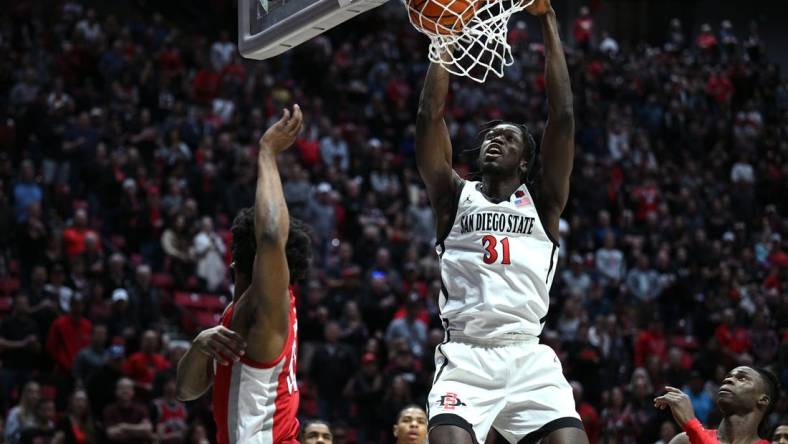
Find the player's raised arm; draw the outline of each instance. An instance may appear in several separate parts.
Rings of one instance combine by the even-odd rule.
[[[555,240],[558,236],[558,227],[561,214],[568,200],[570,180],[574,157],[574,138],[575,128],[573,110],[573,98],[568,70],[562,46],[558,32],[556,16],[549,0],[538,0],[528,8],[529,12],[539,17],[542,27],[545,49],[545,76],[548,104],[548,119],[543,135],[541,147],[542,176],[539,184],[541,213],[547,229]]]
[[[288,335],[290,307],[289,291],[290,275],[286,254],[286,247],[289,230],[289,215],[283,192],[282,185],[276,161],[277,154],[292,146],[302,125],[302,114],[299,106],[295,105],[292,113],[285,108],[282,118],[266,131],[259,141],[258,172],[255,200],[255,226],[256,254],[252,271],[251,285],[239,302],[236,316],[252,316],[245,325],[249,325],[247,340],[257,346],[247,348],[247,354],[251,359],[264,362],[274,359],[280,354]]]
[[[453,207],[461,180],[452,167],[452,146],[444,119],[445,103],[449,87],[449,73],[437,63],[430,64],[421,94],[417,118],[416,135],[416,156],[418,169],[426,188],[436,218],[438,239],[443,237],[450,227]]]

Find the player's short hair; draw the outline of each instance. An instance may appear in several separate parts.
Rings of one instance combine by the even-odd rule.
[[[311,419],[303,422],[301,430],[302,434],[309,426],[314,425],[324,425],[331,430],[331,424],[329,421],[321,419]]]
[[[231,229],[233,237],[232,246],[232,257],[236,270],[251,277],[256,251],[256,244],[254,224],[255,216],[253,206],[241,210],[235,218]],[[291,283],[303,278],[308,270],[312,255],[311,240],[308,228],[301,220],[290,217],[289,232],[286,248],[286,253]]]
[[[766,393],[769,398],[769,403],[765,412],[758,426],[758,433],[761,438],[769,438],[768,427],[768,419],[778,403],[780,396],[780,386],[779,381],[775,375],[770,371],[764,368],[758,367],[752,367],[761,377]]]
[[[522,158],[528,162],[528,167],[526,171],[521,177],[521,182],[530,185],[535,181],[539,173],[541,166],[539,160],[539,148],[528,126],[523,123],[518,123],[502,120],[495,120],[487,122],[483,125],[480,134],[482,138],[493,128],[502,124],[512,125],[520,129],[522,134],[523,145]]]
[[[412,409],[416,409],[426,413],[423,406],[413,403],[411,403],[402,408],[398,413],[395,420],[395,423],[398,423],[400,420],[405,411]]]

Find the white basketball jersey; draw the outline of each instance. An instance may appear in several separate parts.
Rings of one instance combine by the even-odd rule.
[[[450,339],[453,332],[472,338],[486,339],[518,335],[539,336],[549,305],[549,293],[558,260],[558,245],[550,239],[540,220],[531,195],[524,184],[506,201],[493,204],[480,192],[480,182],[466,181],[461,190],[456,215],[451,230],[445,240],[437,246],[443,288],[439,303],[440,312]]]

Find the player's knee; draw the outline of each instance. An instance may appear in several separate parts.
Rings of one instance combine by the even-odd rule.
[[[429,444],[474,444],[472,437],[468,431],[460,427],[452,425],[438,425],[431,429],[428,436],[428,440]]]

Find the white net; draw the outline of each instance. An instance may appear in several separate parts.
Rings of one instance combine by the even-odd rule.
[[[504,68],[514,62],[507,38],[508,23],[511,16],[531,5],[536,0],[404,0],[408,9],[410,22],[419,31],[430,37],[429,56],[430,61],[440,64],[452,74],[468,77],[480,83],[484,82],[490,72],[503,78]]]

